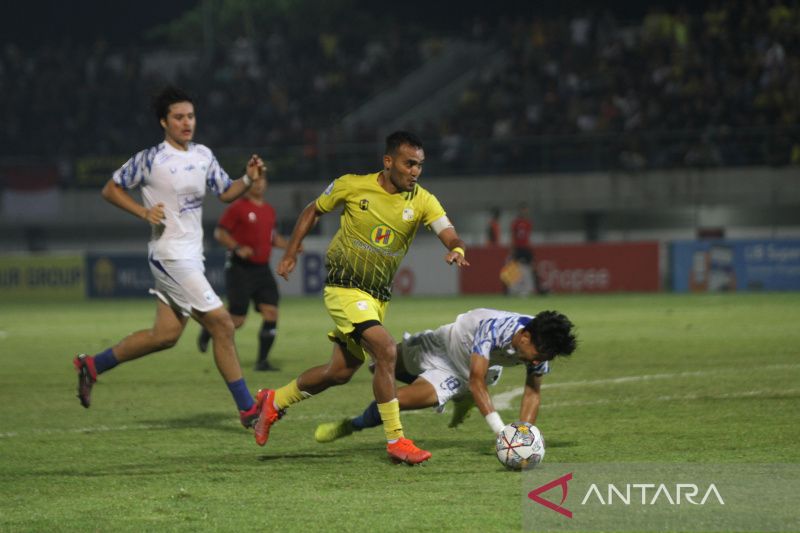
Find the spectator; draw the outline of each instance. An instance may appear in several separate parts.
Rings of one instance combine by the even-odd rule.
[[[499,245],[501,232],[500,225],[500,216],[501,212],[498,207],[493,207],[490,211],[490,219],[487,228],[487,237],[489,245]]]
[[[542,286],[535,265],[535,259],[530,240],[533,229],[533,224],[530,218],[527,204],[521,203],[518,208],[517,216],[511,221],[511,233],[512,245],[511,256],[513,260],[527,266],[530,270],[535,292],[542,295],[547,294],[546,288]]]

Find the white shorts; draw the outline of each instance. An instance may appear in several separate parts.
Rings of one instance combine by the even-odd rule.
[[[149,259],[149,265],[155,280],[155,289],[151,289],[150,293],[155,295],[162,301],[186,317],[190,316],[192,311],[207,312],[222,306],[222,302],[211,286],[204,274],[204,265],[202,260],[157,260],[151,257]]]
[[[401,354],[405,368],[410,373],[426,380],[435,388],[440,407],[454,398],[463,396],[470,393],[469,384],[469,375],[458,371],[448,358],[445,342],[437,331],[429,330],[412,335],[405,334],[401,349]],[[497,365],[489,367],[486,376],[486,385],[495,385],[502,375],[502,367]]]

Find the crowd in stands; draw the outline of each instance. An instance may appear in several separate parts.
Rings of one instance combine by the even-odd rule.
[[[0,50],[0,87],[1,91],[0,155],[96,155],[129,153],[134,146],[146,146],[159,136],[159,127],[150,110],[150,97],[167,81],[188,89],[198,103],[198,139],[210,145],[258,146],[305,143],[317,130],[339,120],[345,110],[351,109],[422,63],[421,48],[406,45],[409,36],[416,44],[415,34],[401,36],[399,31],[383,28],[372,36],[356,30],[322,34],[290,42],[278,24],[273,31],[262,32],[258,39],[242,39],[205,57],[202,49],[164,53],[145,48],[114,49],[101,40],[93,46],[47,45],[36,50],[24,50],[10,43]]]
[[[627,170],[668,167],[800,163],[800,9],[796,0],[738,0],[716,3],[704,11],[651,9],[641,20],[622,21],[611,12],[587,11],[556,19],[526,16],[471,23],[470,32],[458,31],[460,38],[493,42],[506,56],[505,67],[481,70],[478,81],[468,87],[452,107],[422,124],[409,124],[437,149],[442,170],[510,172],[621,168]],[[159,137],[157,124],[149,109],[149,96],[166,80],[189,89],[198,101],[198,140],[213,147],[302,147],[303,158],[315,159],[322,138],[332,142],[377,141],[381,133],[377,128],[346,131],[339,126],[343,116],[420,66],[438,45],[432,31],[403,25],[370,31],[347,27],[298,40],[289,38],[278,24],[254,38],[239,40],[224,48],[166,53],[137,47],[117,49],[98,41],[94,46],[48,45],[32,51],[8,44],[0,51],[0,156],[45,156],[72,158],[87,155],[120,155],[151,144]]]
[[[549,160],[558,169],[579,169],[586,165],[634,170],[648,167],[701,166],[800,163],[800,8],[796,1],[770,0],[744,0],[715,3],[704,12],[691,14],[682,8],[671,12],[653,7],[643,19],[623,26],[610,12],[585,12],[555,23],[538,18],[508,21],[493,35],[509,54],[506,67],[485,72],[481,80],[462,94],[459,105],[442,120],[427,124],[425,136],[444,140],[452,164],[469,166],[470,156],[496,161],[495,170],[547,165]],[[471,144],[470,139],[490,139],[496,142]],[[594,139],[589,145],[581,139]]]

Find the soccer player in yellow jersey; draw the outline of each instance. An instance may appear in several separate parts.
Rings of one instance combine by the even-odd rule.
[[[327,335],[334,345],[329,363],[308,369],[288,384],[276,390],[265,389],[258,392],[257,401],[261,411],[255,426],[255,437],[259,445],[265,445],[271,427],[290,405],[320,393],[330,387],[347,383],[370,354],[375,362],[373,391],[385,432],[389,457],[395,462],[417,464],[429,459],[431,454],[404,437],[395,386],[396,343],[383,324],[394,276],[421,224],[430,227],[448,250],[443,260],[461,267],[470,265],[465,258],[465,247],[436,197],[417,184],[424,162],[424,152],[421,140],[411,133],[399,131],[387,136],[382,171],[366,175],[347,174],[333,181],[319,197],[301,212],[277,272],[286,279],[295,267],[297,254],[302,241],[320,217],[343,205],[340,228],[331,241],[326,256],[327,276],[323,299],[336,328]]]

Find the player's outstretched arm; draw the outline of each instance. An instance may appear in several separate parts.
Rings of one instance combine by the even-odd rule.
[[[278,266],[276,271],[278,275],[288,280],[289,275],[294,269],[296,265],[297,254],[300,252],[303,239],[311,230],[317,222],[322,213],[317,210],[315,202],[310,202],[304,209],[299,216],[296,223],[289,241],[285,249],[283,257]]]
[[[541,400],[541,389],[542,375],[529,374],[527,378],[521,403],[519,421],[535,424],[537,418]]]
[[[245,175],[238,179],[233,181],[231,185],[226,191],[219,195],[219,199],[224,202],[228,203],[236,199],[246,192],[251,186],[255,182],[264,178],[266,174],[266,166],[261,158],[254,153],[248,161]]]
[[[453,226],[450,226],[443,229],[436,234],[445,247],[449,250],[445,257],[445,261],[449,264],[455,264],[460,267],[469,266],[469,262],[465,258],[465,243],[461,240]]]
[[[132,198],[126,191],[126,190],[110,179],[103,188],[101,192],[102,197],[110,203],[121,209],[147,221],[153,225],[163,224],[164,218],[164,203],[159,203],[151,208],[147,208]]]
[[[476,405],[495,434],[499,433],[503,429],[504,425],[501,418],[494,408],[486,383],[486,376],[489,366],[489,360],[477,353],[473,353],[470,362],[470,368],[469,387]]]

